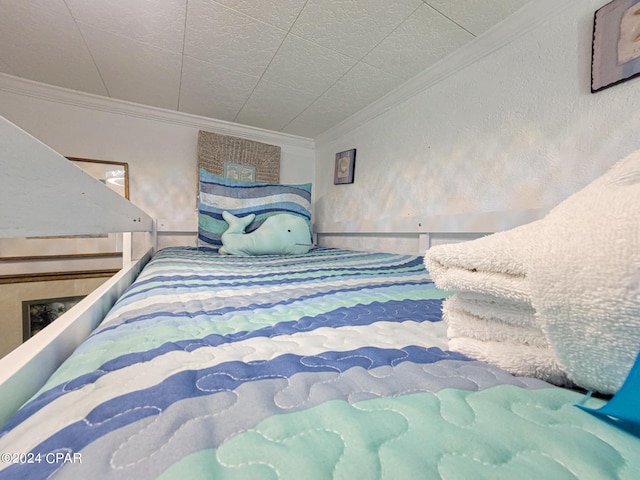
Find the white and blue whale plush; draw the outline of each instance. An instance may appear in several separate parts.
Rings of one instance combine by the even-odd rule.
[[[238,255],[245,256],[306,254],[312,246],[310,232],[307,222],[300,216],[284,213],[268,217],[254,232],[244,233],[245,228],[255,219],[255,214],[250,214],[244,217],[237,217],[225,210],[222,214],[224,219],[229,225],[227,229],[221,236],[222,246],[219,250],[220,254]]]

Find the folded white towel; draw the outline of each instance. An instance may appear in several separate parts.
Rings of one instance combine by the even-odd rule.
[[[529,302],[531,297],[529,283],[526,278],[528,263],[528,258],[536,247],[535,234],[542,219],[529,224],[467,242],[439,245],[430,248],[425,255],[425,265],[435,283],[439,288],[457,291],[474,292],[512,300]]]
[[[508,342],[484,341],[471,338],[459,337],[450,340],[449,348],[464,354],[472,358],[483,361],[499,367],[515,375],[533,377],[541,379],[560,386],[572,386],[565,374],[557,362],[554,354],[550,348],[544,348]]]
[[[443,319],[447,324],[447,334],[450,339],[461,337],[470,338],[482,341],[504,342],[516,345],[526,345],[549,349],[549,345],[543,331],[531,321],[523,322],[522,319],[527,315],[522,315],[518,311],[516,316],[517,322],[513,321],[511,306],[502,311],[496,306],[500,303],[492,302],[494,306],[490,310],[475,308],[482,302],[466,302],[459,293],[446,300],[443,304]],[[526,307],[522,312],[530,312],[531,320],[533,320],[533,309],[529,306],[527,311]]]
[[[531,304],[535,312],[536,323],[545,335],[557,362],[545,358],[540,365],[535,354],[522,354],[535,364],[528,369],[544,375],[560,365],[569,379],[579,386],[604,393],[615,393],[624,381],[640,348],[640,150],[616,164],[605,174],[558,205],[543,219],[514,229],[464,243],[436,246],[428,250],[425,256],[425,264],[438,288],[493,296],[506,300]],[[512,348],[514,343],[496,342],[494,346],[480,340],[462,337],[451,340],[451,347],[467,345],[462,352],[473,356],[470,350],[475,349],[486,358],[491,348]],[[518,371],[522,358],[514,363]],[[506,352],[498,350],[498,357]],[[469,302],[465,308],[470,313]],[[501,360],[501,366],[509,362]]]
[[[524,327],[539,327],[535,315],[535,311],[529,301],[521,301],[512,299],[474,292],[459,292],[452,296],[447,301],[451,307],[468,312],[483,319],[502,322],[507,324]]]
[[[640,152],[635,152],[616,164],[605,174],[554,208],[542,221],[544,225],[535,238],[539,246],[532,257],[528,274],[532,303],[541,326],[559,362],[571,380],[581,387],[605,393],[614,393],[621,386],[629,371],[640,348]]]

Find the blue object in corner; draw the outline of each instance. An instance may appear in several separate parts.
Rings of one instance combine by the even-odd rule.
[[[610,400],[603,406],[598,409],[589,408],[582,405],[575,405],[583,410],[596,415],[602,419],[602,415],[619,421],[613,424],[625,429],[630,433],[640,437],[640,352],[622,386]]]

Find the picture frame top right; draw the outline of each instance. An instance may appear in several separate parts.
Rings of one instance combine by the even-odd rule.
[[[640,75],[640,0],[613,0],[596,11],[594,15],[594,21],[592,47],[591,88],[592,93],[608,88]]]

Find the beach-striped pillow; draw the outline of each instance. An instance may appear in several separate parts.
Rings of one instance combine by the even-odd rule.
[[[256,219],[244,230],[248,233],[256,229],[270,216],[281,213],[287,213],[299,215],[307,221],[311,233],[311,183],[295,185],[244,182],[215,175],[204,169],[199,170],[198,233],[198,246],[218,248],[222,245],[221,236],[229,225],[222,217],[222,212],[226,210],[235,215],[242,217],[252,213],[256,213]]]

